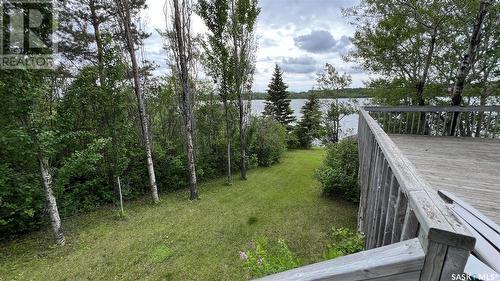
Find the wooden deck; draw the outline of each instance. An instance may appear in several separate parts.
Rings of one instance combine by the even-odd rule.
[[[413,135],[390,135],[391,139],[416,168],[417,170],[434,190],[445,190],[454,194],[480,211],[500,226],[500,139],[441,137],[436,137]]]
[[[365,235],[365,251],[358,253],[264,277],[259,281],[280,281],[299,280],[304,281],[337,280],[359,281],[364,280],[446,281],[462,279],[464,273],[475,275],[489,273],[497,277],[500,269],[498,245],[499,229],[500,208],[500,139],[500,106],[484,106],[480,107],[366,107],[360,109],[358,128],[359,175],[360,200],[358,214],[358,230]]]

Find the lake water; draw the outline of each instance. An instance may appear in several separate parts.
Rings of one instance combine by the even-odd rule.
[[[357,132],[358,124],[358,114],[354,114],[346,117],[341,121],[342,136],[346,136],[358,133]],[[300,110],[307,100],[305,99],[291,99],[291,107],[294,112],[294,115],[299,121],[302,116]],[[252,100],[252,115],[260,116],[264,110],[265,106],[264,100]],[[363,106],[370,105],[372,99],[366,98],[360,98],[353,101],[356,106]],[[322,112],[325,113],[330,105],[335,99],[320,99]],[[340,103],[346,103],[354,100],[347,99],[339,99]]]

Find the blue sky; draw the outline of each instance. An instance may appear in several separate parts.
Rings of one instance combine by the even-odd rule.
[[[256,72],[253,87],[255,91],[265,91],[269,82],[275,63],[279,64],[285,72],[284,78],[291,91],[303,91],[311,89],[315,86],[316,73],[320,71],[323,65],[327,62],[334,65],[339,71],[351,74],[353,78],[353,83],[350,87],[361,87],[370,77],[354,64],[344,62],[342,58],[353,47],[349,39],[354,33],[354,29],[341,14],[341,10],[356,5],[360,0],[260,0],[259,4],[262,10],[258,20],[256,35],[258,39],[259,47],[257,53]],[[165,53],[162,49],[162,38],[155,32],[157,28],[163,29],[165,25],[165,18],[163,14],[164,0],[147,0],[148,8],[143,15],[146,30],[152,33],[151,37],[145,42],[145,51],[146,57],[160,65],[158,73],[166,72]],[[194,15],[192,25],[194,33],[202,33],[206,30],[201,19]]]

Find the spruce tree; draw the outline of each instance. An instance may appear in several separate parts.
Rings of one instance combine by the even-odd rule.
[[[287,128],[287,130],[291,130],[292,126],[290,125],[295,121],[295,117],[293,115],[293,111],[290,106],[289,94],[287,90],[288,86],[284,82],[282,73],[278,65],[276,64],[272,79],[268,86],[267,95],[265,103],[265,109],[263,113],[264,116],[267,116],[277,121]]]
[[[304,105],[301,110],[301,112],[303,115],[302,119],[298,123],[298,125],[296,130],[298,142],[300,148],[310,148],[313,140],[318,139],[322,136],[323,129],[321,123],[322,125],[322,113],[320,107],[320,102],[315,94],[310,94],[308,100]]]

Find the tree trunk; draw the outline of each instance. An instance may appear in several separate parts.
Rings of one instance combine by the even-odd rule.
[[[226,132],[227,152],[227,184],[231,184],[232,180],[231,173],[231,129],[230,124],[228,103],[227,100],[224,100],[225,119],[226,123]]]
[[[462,101],[462,94],[465,84],[465,82],[470,70],[475,62],[475,57],[480,43],[481,35],[481,31],[482,25],[488,11],[489,1],[482,1],[479,10],[474,28],[470,39],[468,48],[463,58],[456,80],[455,84],[453,88],[452,101],[452,106],[459,106]],[[452,119],[451,126],[451,136],[455,135],[455,134],[459,112],[455,112]]]
[[[488,94],[488,81],[490,73],[490,69],[489,69],[485,71],[483,78],[483,88],[481,89],[480,102],[480,106],[482,106],[486,105],[486,102]],[[480,136],[480,133],[482,128],[482,124],[484,120],[484,113],[480,111],[479,115],[479,119],[476,128],[475,137]]]
[[[430,44],[426,59],[422,76],[418,84],[417,85],[417,94],[418,104],[419,106],[423,106],[425,105],[425,101],[423,95],[424,89],[428,75],[429,70],[434,52],[437,34],[437,27],[435,27],[431,36]]]
[[[188,166],[190,182],[190,200],[194,200],[198,199],[197,180],[195,162],[195,154],[193,132],[193,120],[191,95],[188,83],[189,83],[188,64],[186,53],[184,38],[184,31],[186,27],[181,24],[181,17],[178,0],[174,0],[174,22],[178,49],[177,51],[179,62],[178,61],[179,70],[179,74],[182,86],[181,103],[183,113],[185,129],[186,145],[188,160]]]
[[[59,214],[56,199],[53,194],[52,185],[52,177],[47,159],[46,159],[39,153],[38,157],[40,168],[42,178],[45,189],[47,204],[47,208],[50,218],[53,232],[56,244],[61,245],[61,246],[65,244],[65,239]]]
[[[232,35],[233,39],[233,54],[234,60],[236,64],[234,71],[235,87],[235,91],[238,96],[239,122],[239,129],[240,151],[240,175],[241,179],[245,180],[247,179],[246,172],[246,143],[244,123],[244,110],[243,95],[240,68],[240,61],[241,59],[238,55],[238,44],[237,27],[233,27]],[[237,24],[236,21],[236,13],[234,0],[230,3],[232,3],[233,20],[233,24]]]
[[[464,55],[456,80],[455,84],[453,88],[452,105],[457,106],[461,105],[462,98],[462,94],[466,79],[468,75],[471,68],[475,62],[475,57],[480,43],[481,37],[481,31],[482,25],[488,11],[489,1],[482,1],[480,5],[479,12],[477,16],[477,20],[472,33],[467,51]]]
[[[239,128],[240,150],[240,175],[241,179],[245,180],[247,179],[246,172],[246,138],[244,122],[244,106],[242,94],[241,92],[239,95]]]
[[[89,5],[91,16],[92,25],[94,30],[94,34],[97,48],[98,66],[99,76],[99,81],[101,85],[101,87],[105,87],[104,81],[105,81],[104,77],[103,52],[103,46],[102,39],[100,35],[100,32],[99,21],[97,16],[95,4],[95,0],[90,0]]]
[[[128,0],[122,0],[121,3],[122,14],[124,26],[125,38],[128,51],[131,58],[133,79],[134,81],[134,89],[138,103],[138,108],[141,124],[147,161],[147,166],[149,177],[152,196],[155,203],[159,202],[159,199],[156,182],[154,167],[152,156],[152,151],[147,119],[143,92],[140,84],[139,73],[139,69],[135,53],[134,43],[132,36],[130,12],[128,4]]]

